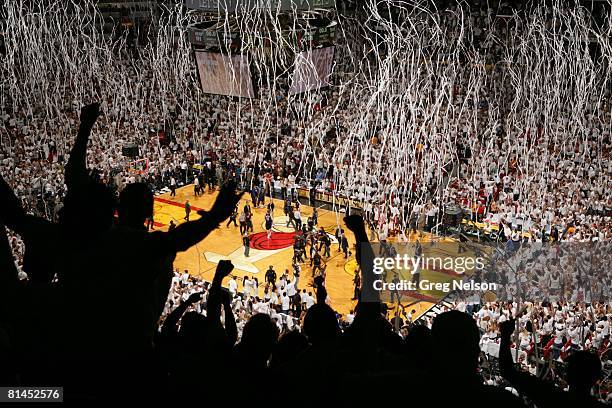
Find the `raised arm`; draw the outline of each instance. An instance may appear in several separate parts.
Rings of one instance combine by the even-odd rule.
[[[173,252],[180,252],[185,251],[202,240],[211,232],[218,227],[220,223],[229,217],[235,206],[240,200],[242,193],[236,193],[235,187],[235,183],[227,183],[221,189],[214,204],[210,211],[197,211],[201,218],[196,220],[184,223],[180,225],[173,230],[160,235],[161,239],[159,243],[167,249]]]
[[[511,319],[501,323],[500,326],[500,345],[499,356],[500,370],[503,376],[510,382],[514,380],[517,373],[511,353],[511,337],[515,329],[515,320]]]
[[[202,297],[202,292],[196,292],[191,295],[187,300],[183,302],[174,310],[169,314],[164,321],[163,325],[161,330],[163,335],[171,335],[175,334],[178,330],[178,322],[184,314],[187,309],[192,305],[200,301]]]
[[[228,291],[221,287],[223,279],[228,276],[234,267],[230,260],[221,260],[218,264],[209,292],[209,296],[207,304],[207,316],[211,322],[220,323],[221,309],[222,304],[225,312],[225,331],[232,346],[237,340],[237,329],[231,306],[231,297]]]
[[[223,279],[228,276],[234,267],[230,260],[221,260],[218,264],[209,291],[209,295],[207,303],[207,317],[213,321],[219,321],[221,313],[221,302],[222,304],[221,293],[222,289],[221,286]]]
[[[376,276],[373,271],[374,253],[369,241],[365,227],[364,221],[362,217],[358,215],[351,215],[344,218],[344,221],[348,229],[354,234],[356,241],[356,259],[360,267],[362,279],[362,287],[361,296],[359,302],[374,305],[371,307],[379,307],[380,301],[380,293],[374,287],[374,283]]]
[[[70,152],[70,156],[65,168],[65,183],[69,192],[73,189],[77,188],[87,182],[86,156],[88,141],[93,127],[100,113],[99,106],[99,102],[84,106],[81,110],[80,117],[80,125],[75,142]]]
[[[236,323],[231,306],[231,296],[230,292],[226,289],[221,289],[221,299],[223,306],[224,310],[225,322],[225,331],[227,335],[229,341],[231,345],[236,344],[238,337],[238,332]]]
[[[528,373],[517,370],[512,357],[511,348],[511,337],[515,328],[515,320],[511,319],[500,324],[500,340],[499,361],[501,374],[518,392],[523,394],[533,401],[538,406],[548,406],[550,402],[549,400],[554,393],[562,391],[556,389],[548,383]]]

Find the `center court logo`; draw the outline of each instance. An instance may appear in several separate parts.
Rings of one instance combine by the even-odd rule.
[[[235,269],[256,274],[261,270],[254,264],[282,251],[292,248],[296,237],[301,235],[303,231],[297,231],[292,227],[287,227],[287,218],[283,216],[274,216],[273,231],[269,239],[266,232],[260,232],[249,235],[251,251],[249,257],[245,257],[243,247],[238,247],[229,254],[224,254],[208,251],[203,253],[205,259],[210,262],[217,263],[223,259],[230,259],[234,265]],[[332,234],[327,233],[332,244],[337,243],[336,239]],[[265,228],[265,223],[261,225]]]
[[[293,232],[274,232],[269,239],[266,232],[259,232],[249,236],[250,240],[250,247],[254,249],[265,250],[269,250],[282,249],[290,247],[294,244],[296,235],[301,235],[301,231],[297,233]]]
[[[250,245],[251,249],[249,258],[245,256],[243,247],[239,247],[229,254],[221,254],[208,251],[203,254],[206,260],[213,263],[218,263],[220,260],[227,259],[231,260],[234,265],[235,269],[256,274],[260,272],[259,268],[254,264],[257,262],[267,258],[277,253],[288,249],[292,247],[294,242],[295,236],[301,234],[301,232],[274,232],[269,240],[265,231],[249,235],[250,241]]]

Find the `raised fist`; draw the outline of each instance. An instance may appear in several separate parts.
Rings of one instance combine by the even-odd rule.
[[[360,233],[365,232],[365,226],[364,221],[362,216],[358,215],[351,215],[344,217],[344,221],[348,229],[352,231],[354,233]]]
[[[82,107],[80,115],[81,126],[92,127],[96,121],[100,114],[100,103],[93,103]]]
[[[216,271],[215,276],[216,277],[221,279],[229,275],[230,273],[234,268],[234,266],[230,260],[220,260],[218,264]]]

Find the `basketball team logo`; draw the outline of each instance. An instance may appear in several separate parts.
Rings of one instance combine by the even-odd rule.
[[[274,217],[271,237],[269,239],[266,231],[259,232],[249,235],[250,243],[250,253],[247,258],[244,254],[244,249],[241,245],[228,255],[205,251],[204,256],[206,260],[215,264],[222,260],[227,259],[231,260],[236,269],[252,273],[257,273],[261,270],[254,263],[261,261],[275,254],[292,248],[295,241],[296,236],[301,235],[302,231],[297,231],[291,226],[287,226],[287,218],[283,216]],[[326,230],[331,239],[332,243],[337,243],[335,237]]]
[[[294,245],[296,235],[302,234],[299,232],[273,232],[270,238],[268,240],[267,232],[259,232],[249,236],[250,240],[250,248],[257,250],[272,250],[285,249]]]

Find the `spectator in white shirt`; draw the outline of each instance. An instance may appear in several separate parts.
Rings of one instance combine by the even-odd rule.
[[[315,304],[315,299],[312,295],[312,292],[308,292],[308,296],[306,297],[305,306],[307,310]]]
[[[233,297],[236,296],[238,286],[236,281],[234,277],[232,275],[228,283],[228,289],[230,293],[231,293]]]
[[[290,297],[286,295],[288,294],[286,292],[282,292],[280,299],[282,313],[287,314],[289,313],[290,307]]]
[[[297,289],[296,287],[298,282],[298,278],[294,276],[293,280],[290,282],[286,284],[285,289],[287,294],[291,299],[297,293]]]

